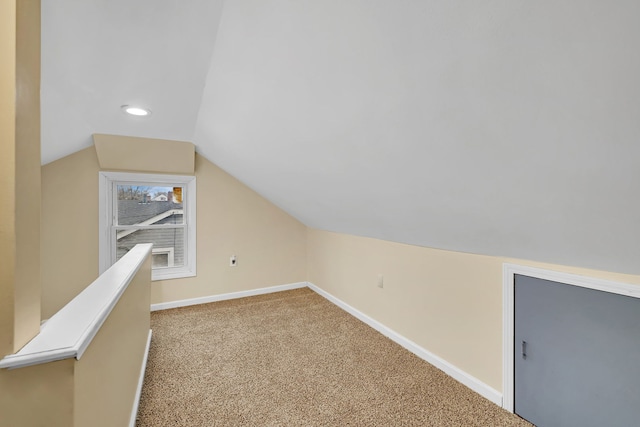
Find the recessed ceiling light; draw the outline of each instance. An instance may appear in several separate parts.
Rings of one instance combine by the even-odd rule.
[[[120,106],[124,112],[130,115],[139,116],[147,116],[151,114],[151,110],[137,106],[127,105]]]

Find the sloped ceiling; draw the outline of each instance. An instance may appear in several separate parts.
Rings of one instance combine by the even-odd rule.
[[[481,254],[500,255],[636,274],[640,274],[640,108],[639,1],[414,1],[350,0],[302,1],[282,0],[184,1],[43,2],[43,163],[48,162],[89,145],[91,133],[111,133],[194,141],[196,150],[311,227],[419,245]],[[119,111],[120,104],[141,102],[155,111],[149,120],[131,120]]]
[[[47,163],[92,145],[92,133],[105,133],[165,139],[192,140],[194,129],[217,31],[223,0],[92,0],[88,1],[66,0],[42,1],[42,73],[41,106],[42,162]],[[146,106],[152,110],[152,116],[143,119],[125,115],[119,107],[130,104]]]

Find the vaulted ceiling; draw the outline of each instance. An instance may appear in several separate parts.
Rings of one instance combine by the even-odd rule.
[[[193,141],[197,151],[309,226],[322,229],[456,251],[506,256],[640,274],[640,24],[640,3],[635,0],[487,1],[337,0],[96,0],[84,2],[61,0],[42,3],[42,161],[48,163],[90,145],[93,132]],[[142,104],[154,112],[148,119],[128,117],[119,109],[122,104]]]

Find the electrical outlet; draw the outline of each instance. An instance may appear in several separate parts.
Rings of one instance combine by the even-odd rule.
[[[237,259],[235,255],[234,255],[230,257],[230,266],[233,267],[237,266]]]
[[[380,274],[378,276],[377,286],[380,288],[383,288],[384,286],[384,281],[383,276],[384,275]]]

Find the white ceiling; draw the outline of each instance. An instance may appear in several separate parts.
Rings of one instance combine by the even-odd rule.
[[[222,8],[222,0],[57,0],[42,2],[42,86],[41,90],[42,142],[42,160],[45,164],[92,145],[92,133],[108,133],[166,139],[192,140],[193,134]],[[150,117],[142,119],[125,115],[119,107],[126,104],[136,104],[149,107],[153,112]]]
[[[74,1],[43,2],[42,154],[44,164],[90,145],[92,133],[109,133],[194,141],[199,152],[311,227],[463,252],[507,256],[630,273],[640,274],[640,106],[639,3],[635,0],[488,1],[336,0],[230,0],[204,0]],[[126,103],[142,103],[155,112],[148,120],[125,117],[118,108]]]

